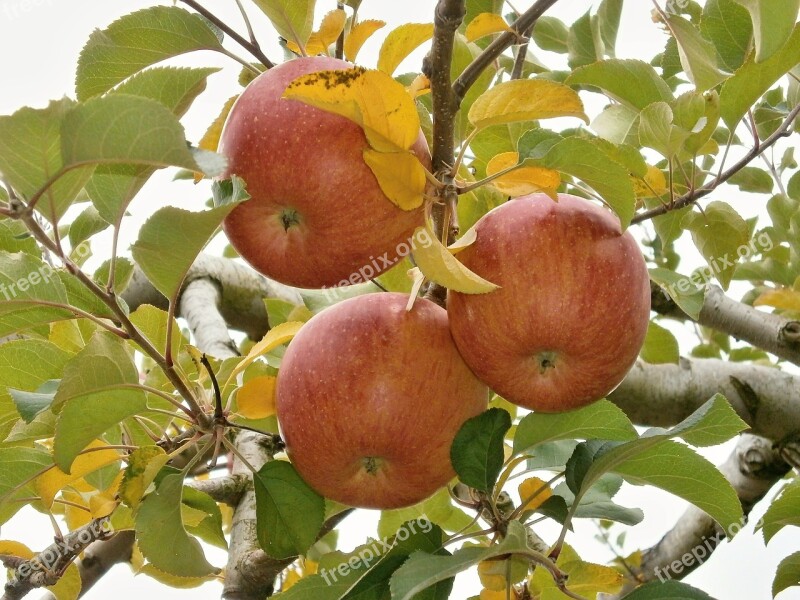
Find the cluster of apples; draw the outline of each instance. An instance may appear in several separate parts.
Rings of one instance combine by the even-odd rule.
[[[643,342],[649,317],[650,291],[647,271],[637,244],[610,212],[584,199],[562,194],[556,202],[541,193],[508,201],[482,218],[476,225],[477,240],[457,256],[468,268],[501,288],[486,295],[449,294],[446,310],[420,297],[408,312],[406,295],[393,293],[368,294],[340,302],[313,317],[292,341],[282,361],[277,384],[277,415],[289,456],[302,477],[322,495],[349,505],[385,509],[411,505],[429,496],[454,477],[449,454],[452,441],[463,422],[486,409],[490,388],[511,402],[533,410],[553,412],[575,409],[604,396],[619,384],[635,360]],[[229,159],[229,174],[245,179],[251,198],[231,212],[223,226],[234,248],[260,273],[294,286],[321,288],[345,280],[381,255],[395,262],[398,248],[424,220],[423,210],[402,211],[386,198],[361,155],[368,146],[361,127],[344,118],[281,96],[289,83],[301,75],[322,70],[350,68],[349,63],[329,58],[297,58],[267,71],[250,84],[231,111],[222,134],[221,150]],[[411,150],[427,165],[431,163],[423,134]]]

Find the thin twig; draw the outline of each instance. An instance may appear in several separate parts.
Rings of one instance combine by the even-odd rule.
[[[794,121],[800,112],[800,104],[793,108],[779,128],[757,146],[752,148],[745,156],[727,170],[720,173],[716,179],[710,185],[691,191],[675,200],[670,205],[657,207],[638,214],[632,219],[632,223],[639,223],[684,207],[693,203],[712,192],[721,184],[725,182],[782,138],[791,135],[790,129]]]

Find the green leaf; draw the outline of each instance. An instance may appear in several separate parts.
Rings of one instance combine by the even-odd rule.
[[[671,107],[665,102],[656,102],[646,107],[640,114],[640,118],[638,135],[641,145],[652,148],[667,158],[673,157],[680,149],[685,141],[689,137],[690,131],[674,125],[674,115]]]
[[[251,198],[250,194],[246,191],[246,182],[240,177],[234,175],[229,179],[220,180],[216,178],[212,183],[213,202],[215,207],[223,206],[234,203],[233,204],[245,201]]]
[[[67,474],[75,457],[94,439],[129,416],[143,412],[147,409],[146,397],[143,391],[135,388],[139,379],[138,371],[124,342],[112,334],[98,331],[91,339],[84,349],[66,364],[62,381],[55,398],[54,410],[59,413],[55,431],[54,456],[56,463]]]
[[[659,285],[676,303],[685,313],[695,320],[699,319],[700,312],[703,306],[705,293],[702,287],[698,287],[692,278],[680,274],[663,268],[649,269],[650,279]]]
[[[740,191],[761,194],[771,194],[773,189],[774,183],[771,175],[766,171],[757,167],[748,166],[742,168],[731,177],[726,182],[739,187]]]
[[[132,247],[132,253],[136,262],[154,286],[169,299],[175,298],[186,274],[202,249],[213,236],[224,219],[237,205],[233,203],[203,212],[192,212],[174,207],[164,207],[157,211],[141,228],[138,239]]]
[[[772,587],[772,591],[773,597],[777,595],[784,590],[793,587],[800,585],[800,551],[785,557],[778,566]]]
[[[761,63],[775,55],[784,45],[791,35],[798,16],[798,9],[800,9],[800,0],[734,0],[749,11],[753,27],[755,42],[755,63]]]
[[[668,85],[656,72],[652,66],[642,61],[633,59],[610,59],[587,65],[573,71],[566,81],[567,85],[588,85],[600,88],[612,98],[625,105],[638,111],[655,102],[663,101],[668,102],[673,100],[673,95]]]
[[[403,523],[417,518],[424,517],[449,532],[455,532],[469,529],[473,531],[479,529],[474,524],[471,516],[464,512],[461,508],[454,505],[447,489],[442,488],[424,501],[409,507],[382,511],[378,524],[378,535],[382,538],[389,538]]]
[[[155,170],[154,168],[141,165],[119,164],[106,164],[98,166],[86,186],[86,190],[101,217],[109,223],[117,223],[121,221],[129,203],[141,189]]]
[[[676,490],[690,502],[696,502],[727,531],[730,525],[741,522],[742,510],[735,491],[716,468],[698,455],[690,456],[685,451],[694,454],[688,447],[676,444],[665,445],[671,438],[680,437],[690,444],[698,446],[715,445],[727,440],[748,427],[738,416],[725,399],[717,394],[672,429],[652,428],[644,432],[639,439],[628,442],[584,442],[577,447],[576,451],[583,449],[585,456],[578,476],[572,478],[580,487],[576,495],[577,502],[599,479],[603,474],[611,471],[648,481],[654,485],[663,486],[670,491]],[[711,489],[703,487],[699,482],[684,485],[681,479],[685,461],[689,461],[692,466],[686,473],[694,473],[711,483]],[[667,468],[669,472],[679,469],[678,473],[658,471],[647,465],[658,465],[659,469]],[[690,489],[692,485],[703,490],[703,496],[697,495]]]
[[[789,526],[800,526],[800,479],[796,479],[785,487],[778,498],[773,500],[762,519],[762,532],[764,536],[765,542],[769,543],[774,536],[784,527]]]
[[[615,503],[612,499],[622,486],[622,477],[609,473],[602,476],[583,496],[579,505],[575,511],[575,518],[606,519],[632,526],[641,522],[644,517],[643,510],[636,508],[628,508]],[[562,497],[569,507],[574,503],[575,497],[566,483],[561,483],[553,490],[554,494]]]
[[[698,91],[705,91],[716,86],[725,79],[725,75],[721,73],[717,65],[717,55],[713,44],[702,36],[699,30],[691,23],[682,17],[675,15],[670,15],[665,21],[677,42],[681,64],[684,71]]]
[[[66,165],[77,165],[91,163],[133,163],[158,167],[176,166],[192,170],[199,170],[195,160],[187,145],[183,128],[169,109],[159,102],[139,96],[117,93],[91,99],[71,110],[65,117],[61,132],[62,155]]]
[[[259,7],[270,20],[280,36],[287,40],[292,40],[302,47],[308,40],[313,28],[313,22],[316,0],[252,0]]]
[[[41,251],[36,241],[30,233],[24,223],[20,221],[9,219],[2,219],[0,222],[0,250],[4,253],[13,254],[19,252],[29,254],[38,259],[41,258]]]
[[[543,166],[574,176],[592,187],[619,217],[623,231],[627,228],[634,214],[635,198],[632,182],[625,168],[602,151],[600,147],[590,141],[576,137],[570,137],[554,145],[548,152],[543,162]]]
[[[736,263],[739,259],[739,249],[747,246],[750,238],[749,227],[742,217],[728,204],[720,201],[715,201],[708,204],[702,214],[692,212],[687,214],[682,221],[683,226],[691,232],[695,244],[709,266],[712,272],[724,289],[728,288],[734,272]]]
[[[115,263],[116,264],[114,282],[114,290],[118,296],[122,294],[130,281],[134,271],[134,265],[130,260],[124,257],[117,257]],[[110,274],[111,258],[102,263],[94,274],[94,280],[103,286],[107,286]]]
[[[190,107],[197,96],[206,89],[207,78],[221,69],[214,68],[190,68],[156,67],[142,71],[115,88],[114,93],[118,93],[145,97],[159,102],[165,106],[177,117],[182,117]]]
[[[169,317],[168,312],[148,304],[142,304],[129,317],[131,321],[150,342],[153,346],[159,349],[166,348]],[[179,324],[172,319],[172,346],[171,350],[173,355],[177,355],[181,347],[188,342],[181,331]]]
[[[304,554],[315,541],[324,521],[325,507],[324,499],[315,492],[304,482],[291,464],[283,461],[269,461],[254,476],[257,518],[256,527],[259,543],[266,553],[272,558],[281,559]]]
[[[95,234],[106,229],[110,225],[107,221],[101,217],[96,208],[91,204],[77,216],[70,226],[69,231],[69,238],[71,246],[74,248]]]
[[[720,523],[728,536],[732,537],[741,525],[742,513],[741,504],[735,491],[716,466],[684,444],[668,441],[644,451],[614,467],[613,471],[623,476],[628,482],[636,484],[647,484],[655,486],[692,503]]]
[[[700,29],[703,36],[712,42],[716,50],[720,66],[729,72],[734,72],[742,65],[751,47],[751,42],[753,35],[752,23],[748,12],[734,0],[706,0],[700,25]]]
[[[51,103],[44,109],[22,108],[12,115],[0,117],[0,172],[22,198],[31,198],[64,166],[60,150],[62,131],[62,123],[75,105],[74,101],[65,98]],[[38,210],[52,223],[56,223],[69,207],[91,174],[91,167],[74,170],[60,178],[48,188],[37,204]]]
[[[22,253],[10,254],[0,253],[0,296],[4,301],[0,303],[0,337],[19,331],[55,321],[74,318],[72,312],[66,309],[52,306],[37,305],[37,301],[65,305],[69,304],[67,293],[62,282],[50,265],[31,255]]]
[[[169,473],[161,479],[155,491],[145,498],[136,514],[135,526],[137,543],[144,557],[158,569],[170,574],[185,577],[201,577],[219,571],[206,561],[200,542],[189,536],[182,523],[181,510],[183,487],[183,474]]]
[[[26,423],[31,423],[39,413],[49,408],[54,399],[59,382],[59,380],[48,380],[33,392],[8,388],[10,394],[20,415]]]
[[[604,48],[607,55],[614,56],[614,51],[623,8],[623,0],[603,0],[597,10],[597,20]]]
[[[536,446],[535,450],[530,453],[534,456],[526,461],[526,470],[533,471],[540,470],[563,471],[569,459],[573,454],[578,443],[577,440],[564,439],[558,441],[541,443]]]
[[[543,50],[555,52],[564,54],[568,52],[568,42],[569,30],[563,22],[555,17],[544,15],[537,20],[532,32],[531,36],[535,44]]]
[[[769,90],[776,81],[800,62],[800,26],[796,25],[787,43],[773,56],[761,63],[756,63],[751,55],[743,66],[723,84],[720,94],[721,110],[721,116],[727,127],[733,130],[739,121],[763,94]]]
[[[670,363],[677,364],[679,359],[679,348],[677,340],[673,334],[667,329],[651,321],[649,324],[644,344],[641,350],[640,355],[643,360],[652,364],[657,364]]]
[[[639,587],[629,594],[625,595],[625,600],[715,600],[703,591],[692,587],[687,584],[673,580],[667,580],[665,581],[654,581]]]
[[[627,441],[637,437],[635,429],[622,410],[608,400],[603,399],[579,409],[560,413],[531,413],[522,418],[515,432],[513,450],[514,454],[528,453],[531,449],[540,445],[558,440],[585,439],[597,438],[607,440]]]
[[[184,486],[182,504],[207,515],[197,526],[186,526],[188,533],[196,536],[208,543],[226,551],[228,547],[222,528],[222,515],[218,504],[206,493]]]
[[[34,495],[31,482],[24,484],[52,464],[52,458],[47,451],[37,448],[0,448],[0,524],[7,522],[15,513],[29,503],[20,500]]]
[[[451,556],[438,556],[420,551],[413,553],[410,557],[393,575],[391,581],[391,600],[410,600],[429,587],[437,583],[448,579],[476,565],[481,561],[503,555],[518,552],[530,552],[531,548],[527,545],[527,534],[523,525],[517,521],[510,521],[507,534],[502,542],[490,547],[466,547],[457,551]]]
[[[491,408],[483,413],[466,421],[456,435],[451,446],[450,457],[453,466],[461,481],[469,486],[485,492],[490,492],[497,480],[504,460],[503,445],[504,436],[511,426],[511,418],[508,412],[499,408]]]
[[[602,42],[598,30],[592,26],[592,18],[589,11],[588,11],[574,22],[570,28],[568,34],[568,64],[571,69],[575,69],[582,66],[593,63],[601,59],[603,54],[602,49]]]
[[[103,30],[96,30],[82,50],[78,61],[76,84],[78,99],[83,100],[106,92],[132,75],[156,63],[181,54],[198,50],[223,50],[215,33],[200,16],[177,7],[157,6],[137,11],[122,17]]]

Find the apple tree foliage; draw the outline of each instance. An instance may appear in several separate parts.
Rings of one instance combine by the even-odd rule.
[[[302,307],[271,298],[266,302],[271,328],[263,339],[242,344],[240,357],[203,356],[175,321],[185,275],[233,207],[248,199],[244,181],[215,182],[210,203],[199,185],[197,210],[154,209],[131,249],[103,248],[98,268],[86,269],[94,235],[125,226],[129,205],[157,169],[173,169],[179,179],[210,180],[224,171],[225,159],[214,151],[236,90],[200,140],[187,140],[180,121],[217,69],[170,66],[170,58],[203,50],[224,53],[244,84],[273,64],[257,43],[214,16],[212,3],[186,2],[136,11],[92,33],[77,61],[75,96],[0,117],[0,400],[0,523],[11,521],[23,506],[63,518],[66,539],[105,540],[107,530],[135,532],[134,567],[166,585],[186,587],[221,576],[197,540],[226,549],[230,509],[193,485],[216,450],[237,452],[232,434],[243,427],[261,431],[278,444],[271,399],[283,347],[325,301],[311,293]],[[798,130],[800,41],[797,0],[670,0],[652,13],[666,34],[664,51],[648,61],[614,57],[624,0],[602,0],[572,24],[559,21],[555,0],[510,5],[498,0],[439,0],[436,17],[383,32],[384,22],[358,19],[361,0],[334,3],[321,21],[322,0],[252,0],[251,17],[271,24],[289,59],[296,54],[337,54],[367,68],[346,87],[295,86],[286,94],[361,124],[371,145],[364,158],[391,201],[408,210],[430,200],[431,192],[458,200],[434,206],[433,243],[378,279],[385,289],[415,293],[427,282],[458,291],[489,294],[495,286],[463,268],[456,252],[470,242],[469,229],[485,212],[516,195],[565,191],[603,201],[641,239],[654,284],[663,288],[687,319],[698,319],[708,278],[688,278],[675,243],[691,240],[721,287],[744,286],[743,304],[763,306],[787,317],[800,314],[800,172],[788,137]],[[636,429],[622,410],[607,400],[563,414],[523,414],[496,396],[487,412],[467,422],[452,444],[451,460],[461,485],[412,507],[382,512],[377,534],[389,543],[372,562],[338,550],[331,520],[346,509],[316,495],[280,453],[250,477],[255,494],[257,542],[278,573],[274,593],[287,600],[353,598],[448,598],[457,573],[476,568],[484,587],[479,598],[586,598],[621,592],[640,552],[607,566],[586,562],[565,542],[573,519],[600,519],[604,527],[637,524],[644,514],[612,500],[623,481],[658,487],[701,508],[727,532],[743,518],[741,502],[722,473],[693,449],[723,443],[748,427],[719,393],[672,428]],[[9,574],[8,599],[46,585],[59,600],[75,599],[82,593],[77,545],[37,579],[27,562],[41,551],[7,539],[0,546]],[[704,328],[691,356],[783,366],[757,346],[733,346],[728,334]],[[767,541],[786,525],[800,525],[800,494],[793,480],[768,510],[763,528]],[[641,356],[648,363],[678,363],[678,342],[655,316]],[[122,296],[136,267],[169,302],[168,312],[145,304],[131,311]],[[725,182],[766,206],[767,219],[745,220],[716,189]],[[628,598],[709,598],[684,584],[653,582],[632,591]],[[431,174],[407,151],[421,125],[434,154]],[[799,584],[798,554],[780,563],[773,592]],[[408,73],[397,69],[414,49],[433,42],[427,66]],[[373,35],[385,37],[376,63],[362,60],[361,45]],[[542,547],[534,524],[555,520],[562,534]],[[446,223],[456,216],[464,237],[448,240]],[[433,526],[406,536],[409,524],[425,516]],[[600,96],[603,106],[588,112],[582,98]],[[773,243],[753,245],[763,235]]]

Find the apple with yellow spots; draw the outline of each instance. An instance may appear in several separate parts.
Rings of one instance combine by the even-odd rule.
[[[393,204],[385,195],[362,155],[369,145],[361,127],[349,119],[282,96],[287,86],[298,77],[318,71],[350,69],[353,65],[341,60],[322,56],[295,59],[272,68],[255,79],[235,103],[226,121],[220,140],[220,151],[229,162],[224,179],[235,175],[245,180],[251,199],[236,207],[225,220],[223,227],[232,245],[247,262],[262,274],[289,285],[310,288],[319,288],[363,281],[379,274],[398,259],[398,251],[424,219],[423,207],[407,211]],[[411,149],[428,169],[431,158],[422,132]]]
[[[501,288],[484,296],[450,292],[448,299],[448,313],[453,337],[465,361],[480,379],[507,400],[523,407],[545,412],[559,412],[578,408],[605,396],[621,382],[638,356],[646,334],[650,312],[650,282],[643,257],[631,233],[621,231],[618,219],[609,211],[585,199],[560,193],[556,202],[540,192],[511,200],[483,216],[475,226],[476,241],[457,255],[464,265]]]
[[[450,462],[450,445],[463,422],[487,409],[488,390],[465,365],[452,339],[445,310],[427,299],[417,299],[411,311],[406,310],[408,295],[395,293],[378,293],[351,298],[322,311],[306,323],[287,348],[278,376],[276,398],[277,417],[290,459],[304,480],[315,490],[326,497],[351,506],[386,509],[413,505],[429,496],[456,476]]]

